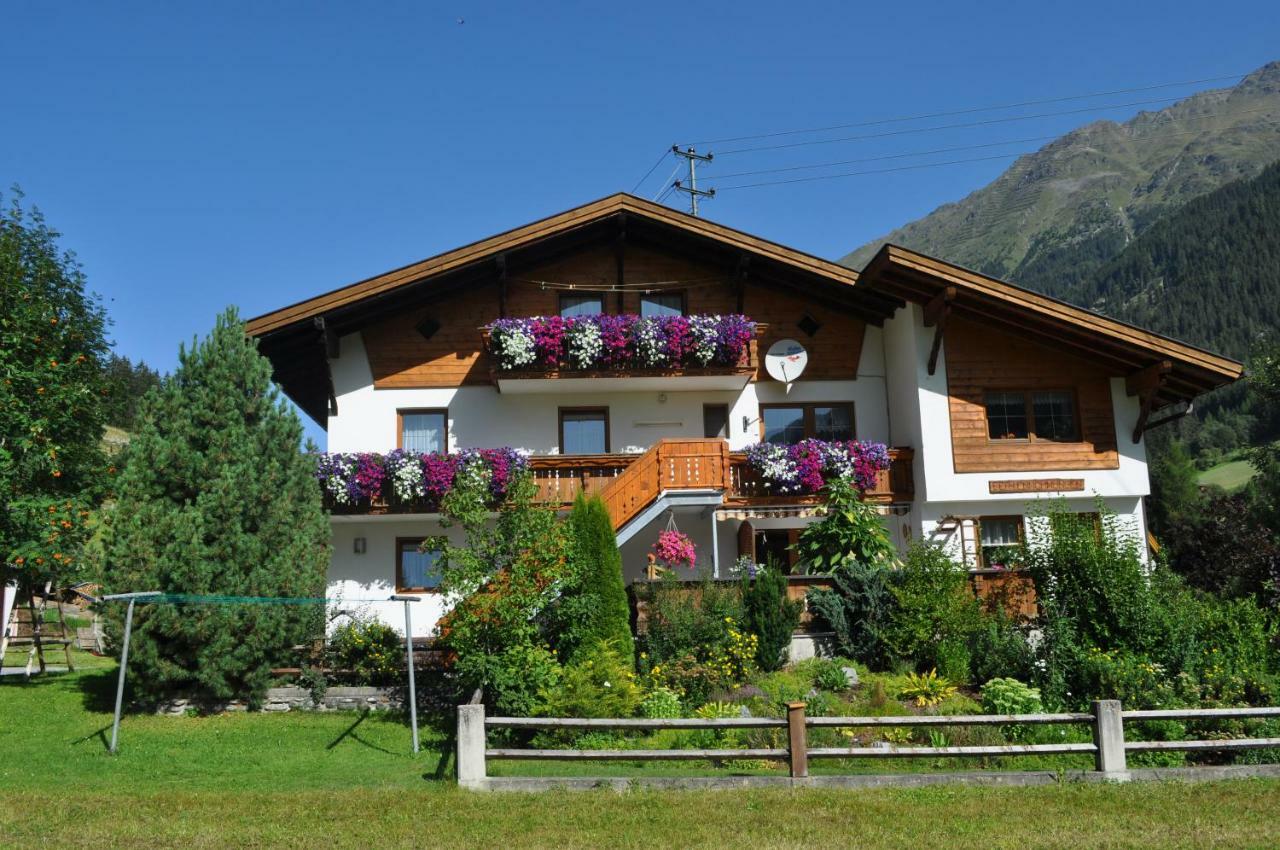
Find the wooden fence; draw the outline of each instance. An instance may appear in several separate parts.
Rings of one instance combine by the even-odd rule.
[[[787,761],[791,779],[808,778],[810,759],[984,757],[1072,754],[1093,754],[1096,772],[1103,778],[1123,781],[1130,778],[1125,756],[1132,752],[1163,751],[1234,750],[1280,747],[1280,737],[1165,741],[1125,741],[1124,721],[1174,720],[1181,721],[1206,721],[1280,716],[1280,707],[1249,708],[1123,711],[1119,700],[1094,701],[1091,712],[999,715],[929,715],[894,717],[806,717],[805,702],[788,703],[786,718],[751,717],[716,719],[683,718],[665,719],[486,717],[485,705],[476,703],[458,706],[456,746],[457,779],[461,786],[476,789],[488,788],[487,760],[495,759],[516,760],[637,761],[758,759]],[[683,749],[560,749],[488,748],[487,730],[493,728],[555,730],[786,729],[787,746],[771,748]],[[982,746],[940,746],[808,747],[807,730],[816,728],[943,727],[1022,725],[1032,724],[1089,724],[1092,730],[1092,742]]]

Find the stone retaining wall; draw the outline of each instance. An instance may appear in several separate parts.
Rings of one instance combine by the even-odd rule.
[[[298,687],[280,687],[267,689],[263,707],[264,712],[285,712],[295,710],[335,711],[340,710],[386,710],[400,708],[400,700],[394,689],[381,687],[351,687],[336,686],[327,688],[319,705],[314,704],[310,690]],[[210,705],[202,705],[188,698],[179,697],[162,702],[156,709],[157,714],[174,716],[184,714],[191,709],[199,709],[204,712],[217,713],[246,710],[246,705],[241,699]]]

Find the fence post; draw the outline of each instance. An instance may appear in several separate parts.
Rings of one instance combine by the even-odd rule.
[[[795,778],[806,778],[808,774],[807,738],[805,718],[806,702],[800,701],[787,703],[788,735],[788,742],[790,769],[790,777]]]
[[[481,788],[486,777],[486,748],[485,707],[483,703],[458,705],[456,737],[456,768],[458,784],[462,787],[473,788]]]
[[[1103,773],[1105,777],[1117,781],[1127,781],[1129,777],[1127,770],[1121,702],[1117,700],[1095,700],[1093,704],[1095,744],[1097,748],[1096,759],[1096,770]]]

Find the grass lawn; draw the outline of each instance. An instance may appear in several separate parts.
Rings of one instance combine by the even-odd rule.
[[[773,790],[697,792],[598,792],[492,795],[459,792],[452,784],[447,742],[438,732],[424,732],[425,752],[412,757],[407,726],[398,717],[354,714],[234,714],[208,718],[125,716],[119,756],[106,754],[115,671],[113,663],[92,658],[92,668],[27,683],[12,678],[0,683],[0,846],[366,847],[375,846],[646,846],[887,846],[1011,847],[1108,846],[1123,847],[1280,846],[1280,781],[1242,781],[1207,784],[1065,785],[1023,789],[955,787],[885,791]],[[597,774],[615,769],[521,764],[522,772]],[[698,771],[674,764],[661,773]]]
[[[1256,473],[1255,469],[1247,460],[1233,459],[1216,465],[1200,473],[1198,477],[1198,483],[1203,486],[1215,486],[1223,488],[1229,492],[1237,490],[1245,486]]]

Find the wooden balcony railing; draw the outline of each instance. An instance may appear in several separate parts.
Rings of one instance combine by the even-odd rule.
[[[545,455],[529,457],[539,502],[568,506],[582,492],[601,495],[617,528],[621,528],[665,491],[706,489],[723,491],[726,505],[811,504],[821,502],[821,495],[779,495],[766,488],[755,478],[744,453],[729,453],[727,442],[721,439],[675,438],[661,440],[643,454]],[[910,501],[913,497],[912,448],[891,448],[891,467],[879,474],[876,485],[864,495],[867,500],[878,503]],[[372,504],[346,505],[327,504],[332,513],[348,515],[421,512],[428,509],[419,504],[388,504],[380,500]]]
[[[823,497],[816,495],[779,494],[762,484],[747,461],[745,453],[733,453],[731,457],[731,477],[729,489],[726,493],[726,503],[735,504],[799,503],[820,502]],[[910,448],[889,448],[890,468],[878,472],[875,485],[863,494],[866,501],[880,504],[911,501],[914,497],[914,477],[913,470],[914,450]]]

